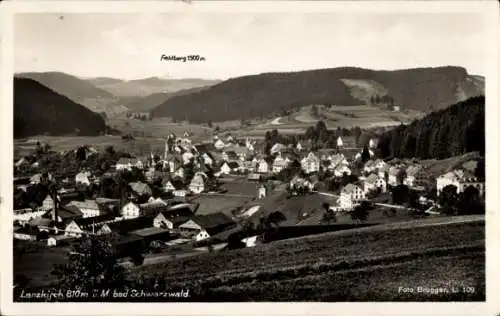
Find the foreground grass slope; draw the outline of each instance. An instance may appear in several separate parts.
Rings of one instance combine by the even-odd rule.
[[[190,288],[196,299],[210,301],[243,300],[247,301],[324,300],[346,301],[351,300],[452,300],[456,299],[477,300],[484,299],[484,220],[479,217],[463,217],[459,218],[440,218],[351,230],[281,241],[253,248],[208,254],[178,260],[131,271],[134,278],[162,278],[172,287]],[[449,287],[453,285],[474,287],[475,293],[451,293],[435,295],[407,295],[398,292],[398,287]]]

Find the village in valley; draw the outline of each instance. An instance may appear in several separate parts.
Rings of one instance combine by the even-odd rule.
[[[214,133],[213,139],[194,145],[188,132],[178,136],[171,134],[164,141],[164,151],[134,158],[126,152],[118,153],[111,146],[101,152],[87,145],[67,151],[56,152],[47,144],[37,142],[32,154],[15,160],[14,197],[14,237],[18,242],[35,244],[44,249],[66,249],[83,237],[115,235],[114,244],[120,252],[123,266],[137,266],[160,263],[204,253],[251,247],[281,239],[338,230],[341,225],[371,225],[407,221],[424,218],[466,214],[460,207],[454,209],[455,201],[484,197],[484,178],[477,174],[482,162],[473,162],[431,178],[426,174],[427,166],[416,159],[393,159],[387,162],[378,157],[377,138],[368,138],[360,148],[353,137],[339,135],[331,148],[315,148],[310,140],[283,137],[275,130],[267,132],[265,140],[239,139],[228,133]],[[465,201],[466,212],[480,214],[481,203],[475,204],[476,210],[471,209],[471,204]],[[318,121],[317,128],[322,128],[324,124]]]
[[[6,221],[12,249],[12,297],[15,302],[397,302],[486,301],[486,219],[493,204],[486,202],[486,67],[484,51],[473,48],[482,41],[483,16],[425,13],[415,15],[346,12],[324,13],[325,5],[303,15],[301,3],[292,11],[240,11],[236,14],[209,9],[206,5],[190,7],[190,16],[176,11],[150,14],[122,13],[15,14],[15,54],[11,101],[13,109],[12,144],[6,164],[13,186],[6,186]],[[411,39],[408,45],[393,45]]]

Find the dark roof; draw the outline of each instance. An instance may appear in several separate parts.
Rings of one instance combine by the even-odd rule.
[[[83,216],[83,214],[78,207],[71,205],[66,205],[58,208],[57,212],[59,217],[64,220],[69,219],[75,219]],[[52,215],[53,210],[51,209],[44,214],[43,217],[48,218],[46,217],[51,217]]]
[[[73,201],[82,201],[84,200],[84,196],[81,192],[77,191],[73,192],[70,192],[58,194],[58,198],[62,205],[70,202]]]
[[[108,224],[108,226],[111,230],[115,232],[124,233],[154,225],[153,224],[153,218],[149,217],[138,217],[138,218],[123,220],[111,223]]]
[[[166,210],[161,212],[165,218],[170,220],[171,219],[178,217],[186,217],[190,218],[194,216],[194,213],[191,208],[187,207],[180,207],[182,208],[178,208],[170,210]]]
[[[156,215],[160,212],[165,210],[169,207],[166,204],[157,202],[153,202],[153,203],[142,204],[138,205],[141,211],[146,215]]]
[[[230,168],[232,169],[237,168],[239,167],[239,163],[235,161],[232,161],[227,163]]]
[[[29,177],[21,177],[17,178],[14,178],[14,185],[25,185],[30,184],[31,180],[31,178]]]
[[[81,227],[86,227],[93,224],[98,224],[107,221],[112,220],[116,217],[115,216],[110,214],[103,214],[103,215],[92,217],[83,218],[79,218],[74,220],[77,225]]]
[[[222,212],[215,213],[204,215],[197,215],[191,219],[212,235],[221,231],[226,227],[236,224],[233,220]]]

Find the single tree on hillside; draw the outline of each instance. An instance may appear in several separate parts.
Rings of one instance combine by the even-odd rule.
[[[118,238],[115,235],[111,234],[103,238],[99,238],[94,236],[83,236],[73,247],[68,256],[67,264],[57,265],[52,273],[57,276],[59,281],[59,287],[63,289],[84,291],[91,294],[109,289],[123,289],[126,285],[124,268],[118,265],[118,257],[113,245],[114,241]]]

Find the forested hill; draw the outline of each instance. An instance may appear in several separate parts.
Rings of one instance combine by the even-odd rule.
[[[423,111],[439,109],[470,97],[484,94],[484,85],[479,78],[469,75],[464,67],[443,67],[410,69],[390,71],[382,71],[348,67],[283,73],[266,73],[229,79],[197,93],[173,97],[152,110],[153,117],[169,116],[176,120],[188,120],[192,122],[199,122],[247,119],[274,115],[282,111],[313,104],[356,105],[363,104],[373,96],[385,96],[401,107]]]
[[[72,101],[68,98],[55,92],[36,81],[25,78],[14,78],[14,137],[22,137],[45,134],[56,135],[54,136],[73,134],[88,136],[98,135],[105,130],[105,123],[103,119],[100,115],[89,110],[85,107]]]
[[[379,141],[379,149],[381,154],[384,158],[389,157],[401,157],[436,158],[440,159],[463,154],[469,152],[478,151],[484,156],[485,144],[485,100],[484,96],[471,98],[442,110],[432,113],[420,120],[414,122],[406,127],[402,125],[381,135]]]

